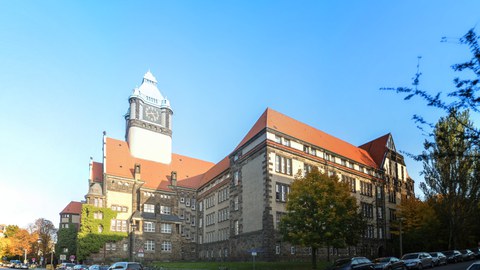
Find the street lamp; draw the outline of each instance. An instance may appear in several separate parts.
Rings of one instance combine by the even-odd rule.
[[[403,250],[402,233],[402,224],[403,218],[399,218],[399,237],[400,253],[400,258],[401,258],[403,254]]]

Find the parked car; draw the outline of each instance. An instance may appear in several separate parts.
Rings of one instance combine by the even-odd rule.
[[[424,268],[430,267],[430,268],[434,266],[432,258],[429,253],[423,252],[419,252],[415,253],[411,253],[405,254],[402,258],[402,259],[405,263],[408,269],[418,269],[420,270]]]
[[[460,252],[462,255],[463,262],[464,261],[473,260],[475,257],[475,255],[471,250],[467,249],[462,249],[464,250],[460,250]]]
[[[73,263],[62,263],[57,265],[57,270],[73,270],[73,267],[76,265]]]
[[[97,265],[92,265],[87,269],[90,270],[108,270],[109,266],[107,265],[108,266],[104,265],[100,265],[96,264]]]
[[[349,269],[364,270],[374,270],[374,264],[368,259],[364,257],[352,257],[354,258],[349,258],[339,259],[335,261],[333,268],[335,270],[345,270]]]
[[[461,262],[463,257],[461,253],[457,250],[448,250],[450,251],[445,251],[441,252],[447,257],[447,263],[454,263]]]
[[[118,262],[113,264],[107,269],[110,270],[143,270],[143,267],[140,263],[136,262]]]
[[[78,264],[74,266],[73,269],[74,270],[88,270],[88,266],[80,264]]]
[[[447,264],[447,257],[441,252],[431,252],[429,253],[432,257],[432,261],[433,260],[435,266],[443,265]]]
[[[474,253],[476,258],[480,258],[480,247],[477,247],[469,249]]]
[[[465,270],[480,270],[480,261],[478,261],[473,263]]]
[[[402,270],[407,269],[405,263],[401,260],[395,257],[382,257],[374,260],[373,259],[375,269],[396,270]]]
[[[20,268],[20,267],[22,263],[20,260],[10,260],[10,262],[9,267],[12,268]]]

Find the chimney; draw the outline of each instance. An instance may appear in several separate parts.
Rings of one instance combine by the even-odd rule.
[[[137,163],[136,163],[134,167],[134,179],[138,181],[139,179],[140,181],[141,175],[141,165]]]
[[[171,174],[171,184],[172,186],[176,186],[177,184],[177,173],[176,171],[172,171]]]

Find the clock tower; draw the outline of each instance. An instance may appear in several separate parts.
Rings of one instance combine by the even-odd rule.
[[[171,124],[173,112],[170,106],[170,103],[167,98],[163,97],[160,91],[157,87],[157,81],[149,70],[144,76],[141,86],[134,89],[132,94],[129,99],[130,107],[125,117],[126,121],[126,141],[128,142],[131,154],[137,158],[145,159],[170,165],[172,152],[172,128]]]

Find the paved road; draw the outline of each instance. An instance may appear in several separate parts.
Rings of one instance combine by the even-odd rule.
[[[463,270],[467,269],[469,265],[470,265],[475,261],[469,261],[467,262],[463,262],[455,264],[450,264],[443,266],[441,266],[433,268],[435,270]]]

